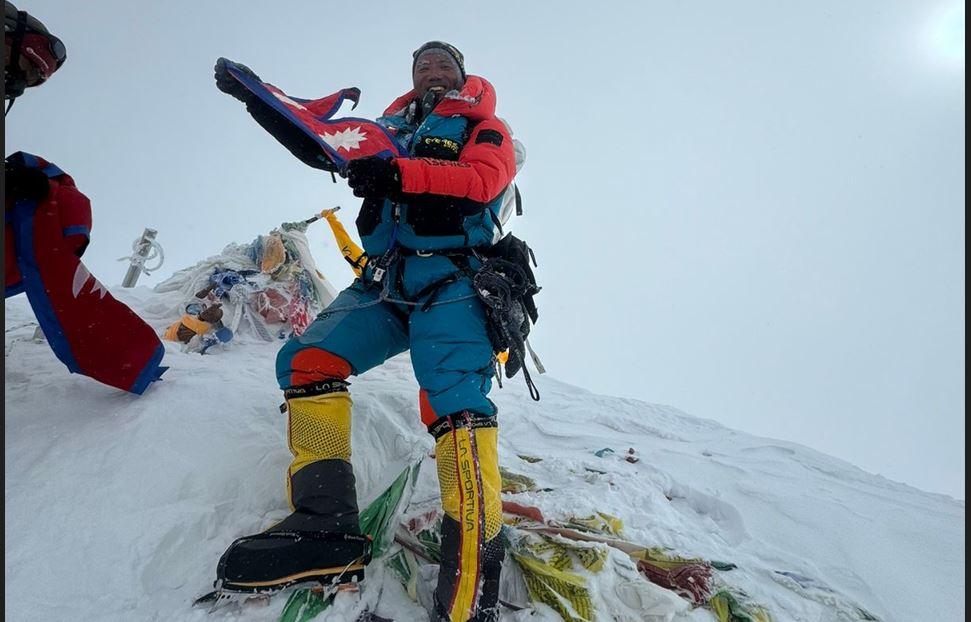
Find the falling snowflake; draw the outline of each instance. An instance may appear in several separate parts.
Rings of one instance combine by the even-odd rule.
[[[361,132],[361,127],[344,129],[333,134],[319,134],[320,138],[330,146],[336,150],[343,148],[347,151],[360,148],[360,143],[367,140],[366,135]]]
[[[306,110],[306,108],[297,102],[291,99],[281,92],[273,92],[271,91],[274,96],[283,103],[301,110]]]
[[[93,281],[90,294],[99,293],[102,299],[110,292],[94,277],[90,273],[83,263],[79,262],[73,278],[72,287],[72,295],[77,298],[86,284],[89,280]]]

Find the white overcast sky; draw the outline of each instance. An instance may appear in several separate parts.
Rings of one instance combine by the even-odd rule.
[[[312,99],[352,85],[363,89],[361,106],[341,114],[374,117],[410,86],[411,51],[428,39],[446,39],[465,53],[468,72],[486,76],[497,88],[500,110],[529,151],[520,179],[526,212],[512,227],[534,247],[540,263],[540,321],[531,340],[553,377],[597,391],[666,404],[747,432],[802,443],[898,481],[964,499],[965,371],[965,131],[964,4],[953,0],[923,1],[707,2],[243,2],[22,0],[16,4],[45,22],[67,44],[68,62],[46,86],[28,91],[6,118],[5,153],[22,150],[44,156],[70,173],[93,202],[94,229],[84,263],[109,287],[121,284],[132,243],[145,226],[155,228],[166,255],[164,268],[138,282],[150,286],[235,242],[248,242],[277,225],[337,204],[350,230],[359,204],[342,185],[298,162],[247,116],[242,105],[214,88],[212,66],[219,55],[244,63],[291,95]],[[309,231],[319,266],[340,288],[352,278],[322,224]]]

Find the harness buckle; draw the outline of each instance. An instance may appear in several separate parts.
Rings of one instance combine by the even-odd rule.
[[[417,256],[424,257],[430,257],[435,254],[434,253],[433,251],[424,251],[416,250],[415,253]]]
[[[394,261],[397,256],[397,249],[391,247],[380,257],[372,263],[366,264],[373,268],[371,279],[372,283],[379,283],[383,280],[388,268]]]

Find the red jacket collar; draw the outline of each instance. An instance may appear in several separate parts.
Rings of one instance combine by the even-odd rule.
[[[495,117],[496,97],[494,87],[484,78],[470,74],[458,95],[453,92],[445,95],[432,112],[438,115],[447,116],[460,115],[476,121]],[[401,114],[418,95],[413,89],[398,98],[385,110],[384,116]]]

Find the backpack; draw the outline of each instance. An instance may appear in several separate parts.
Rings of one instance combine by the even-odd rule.
[[[517,216],[521,216],[523,214],[521,193],[513,180],[508,186],[503,195],[501,206],[499,212],[499,228],[506,224],[514,209]],[[515,155],[515,162],[516,174],[518,174],[525,162],[526,156],[526,151],[524,145],[515,138],[511,138]],[[505,125],[511,137],[512,137],[512,130],[508,123],[504,120],[500,119]]]

